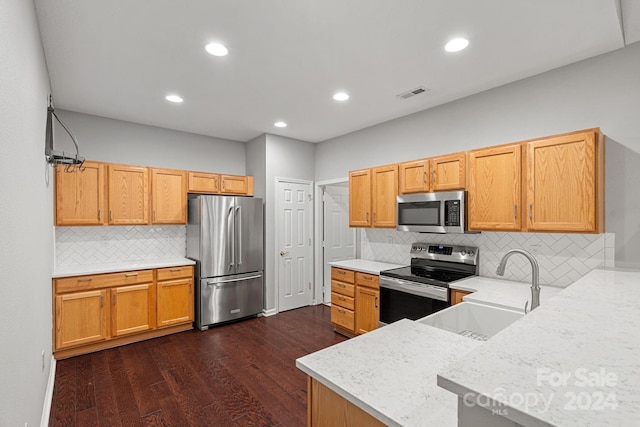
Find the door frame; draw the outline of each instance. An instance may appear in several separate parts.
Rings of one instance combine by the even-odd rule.
[[[314,196],[314,235],[315,244],[314,249],[314,304],[320,304],[324,303],[322,286],[324,282],[323,277],[323,273],[324,261],[323,257],[324,253],[322,245],[323,243],[324,220],[323,207],[323,199],[324,187],[328,185],[348,183],[349,181],[348,177],[340,178],[316,182]],[[355,256],[359,257],[359,244],[360,236],[359,229],[356,229],[354,247],[355,245]]]
[[[279,183],[288,183],[308,185],[309,189],[309,193],[312,199],[311,201],[315,204],[314,186],[314,182],[312,181],[294,178],[276,177],[275,181],[274,196],[275,200],[273,212],[274,212],[275,226],[274,240],[273,244],[274,254],[278,253],[280,249],[279,244],[278,225],[278,213],[279,207],[277,202],[278,198],[277,192]],[[311,210],[310,226],[311,228],[309,235],[312,240],[311,245],[311,260],[312,262],[310,275],[312,286],[311,301],[311,305],[316,305],[316,284],[314,275],[315,267],[315,249],[314,216],[314,210],[312,205]],[[275,302],[276,313],[280,313],[280,285],[279,281],[280,265],[279,258],[276,257],[274,262]]]

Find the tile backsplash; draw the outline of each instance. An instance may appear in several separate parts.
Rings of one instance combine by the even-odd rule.
[[[86,265],[103,263],[155,259],[162,259],[184,257],[186,253],[186,226],[182,225],[163,226],[129,226],[91,227],[55,227],[56,266]]]
[[[406,265],[410,263],[409,251],[412,243],[421,242],[475,246],[480,248],[480,264],[479,275],[487,277],[498,277],[495,272],[500,260],[506,251],[516,248],[527,250],[533,253],[540,265],[540,283],[549,285],[565,287],[595,268],[600,267],[612,268],[614,264],[614,234],[568,234],[546,233],[485,232],[477,234],[449,234],[445,235],[433,234],[426,234],[379,229],[361,229],[361,258]],[[514,256],[509,259],[504,278],[519,281],[531,281],[531,265],[524,257]]]

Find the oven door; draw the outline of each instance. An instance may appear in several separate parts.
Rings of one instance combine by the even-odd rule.
[[[414,282],[382,276],[380,276],[380,324],[389,324],[404,318],[416,320],[449,307],[448,289],[436,286],[420,284]]]

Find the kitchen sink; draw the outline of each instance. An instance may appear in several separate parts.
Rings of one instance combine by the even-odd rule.
[[[423,318],[416,321],[418,322],[454,333],[480,340],[486,340],[493,336],[523,316],[524,314],[518,311],[469,302],[462,302]]]

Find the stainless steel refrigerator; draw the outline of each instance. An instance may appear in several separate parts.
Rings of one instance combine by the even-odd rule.
[[[195,325],[201,330],[206,330],[209,326],[256,315],[262,311],[263,305],[263,207],[261,198],[202,195],[190,195],[188,202],[187,247],[187,257],[196,261],[196,281],[198,281],[195,294]]]

